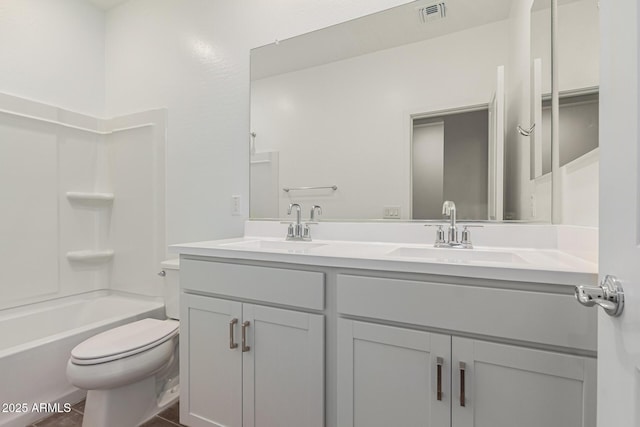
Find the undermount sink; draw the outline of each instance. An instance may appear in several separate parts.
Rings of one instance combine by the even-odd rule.
[[[391,251],[386,255],[393,257],[409,258],[430,259],[439,261],[464,263],[483,262],[481,263],[489,262],[513,264],[514,263],[523,264],[527,262],[517,255],[510,252],[490,251],[471,249],[433,248],[411,247],[400,247]]]
[[[298,253],[303,253],[311,249],[320,247],[326,245],[323,243],[316,243],[305,241],[288,241],[258,240],[253,240],[249,241],[243,241],[219,245],[227,248],[248,249],[277,250]]]

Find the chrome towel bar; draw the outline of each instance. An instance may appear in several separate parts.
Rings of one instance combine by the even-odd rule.
[[[301,190],[311,190],[328,189],[337,190],[338,187],[335,185],[331,186],[321,186],[301,187],[284,187],[282,190],[286,192]]]

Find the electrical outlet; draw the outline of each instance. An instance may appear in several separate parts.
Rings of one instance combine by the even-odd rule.
[[[236,216],[240,216],[241,214],[241,195],[232,195],[231,198],[231,215]]]
[[[530,203],[531,215],[532,219],[535,218],[536,218],[537,211],[536,210],[536,198],[535,194],[531,194],[530,199]]]
[[[399,219],[401,215],[401,207],[399,206],[384,206],[383,209],[383,218],[386,219]]]

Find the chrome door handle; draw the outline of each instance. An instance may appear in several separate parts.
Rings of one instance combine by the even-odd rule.
[[[466,405],[465,377],[466,365],[463,361],[459,363],[460,377],[460,389],[459,404],[461,407],[465,407]]]
[[[246,337],[246,330],[250,325],[250,321],[246,321],[242,323],[242,329],[241,327],[242,335],[242,352],[247,352],[250,350],[250,346],[246,345],[247,340]]]
[[[437,388],[436,392],[437,398],[438,401],[442,401],[442,370],[444,362],[444,359],[441,357],[437,357],[436,361],[437,369]]]
[[[234,342],[234,325],[238,323],[238,319],[237,318],[233,318],[229,323],[229,347],[230,349],[234,349],[238,347],[238,344]]]
[[[620,316],[624,308],[624,292],[621,284],[615,276],[609,275],[604,277],[599,286],[594,286],[580,285],[575,287],[575,296],[579,303],[587,307],[591,307],[597,304],[603,308],[608,315],[615,317]]]

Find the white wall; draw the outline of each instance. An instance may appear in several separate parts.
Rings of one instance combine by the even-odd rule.
[[[106,24],[106,111],[109,116],[161,106],[168,108],[167,224],[169,243],[217,238],[240,235],[243,229],[243,220],[248,216],[249,174],[249,49],[407,2],[400,0],[329,0],[320,2],[311,0],[231,1],[189,0],[131,0],[107,12]],[[231,216],[230,199],[235,193],[242,196],[243,216]]]
[[[599,210],[598,206],[599,198],[599,147],[563,166],[559,169],[563,175],[562,182],[562,224],[579,225],[597,227],[599,218]]]
[[[104,29],[105,24],[103,12],[84,0],[1,0],[0,5],[0,92],[22,97],[90,115],[102,116],[104,107],[104,72],[105,68]]]
[[[598,2],[594,0],[582,0],[558,6],[558,26],[559,90],[563,91],[591,87],[599,85],[600,60],[599,52],[600,46],[599,15]]]
[[[502,21],[436,38],[251,82],[252,131],[256,131],[256,150],[280,151],[280,184],[287,187],[338,185],[338,191],[281,193],[280,216],[285,216],[288,203],[303,202],[305,207],[316,203],[321,205],[326,216],[332,218],[382,218],[384,206],[401,206],[402,218],[410,218],[410,115],[480,104],[488,104],[495,89],[496,69],[506,61],[506,22]]]

